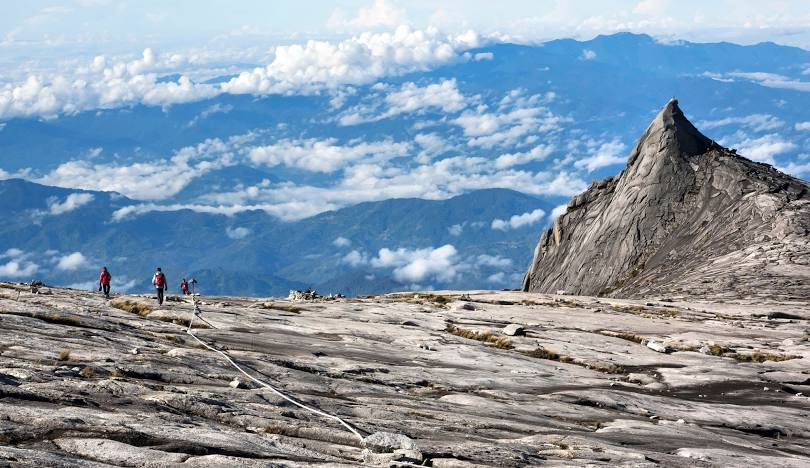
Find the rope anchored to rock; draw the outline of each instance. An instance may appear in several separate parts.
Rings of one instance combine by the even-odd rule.
[[[362,441],[365,438],[354,428],[341,418],[308,406],[286,395],[271,385],[252,376],[243,369],[226,353],[206,343],[198,337],[192,331],[192,326],[195,317],[207,323],[200,315],[202,313],[192,294],[192,302],[194,306],[194,313],[189,323],[186,333],[207,349],[217,353],[229,362],[232,366],[246,377],[257,384],[272,391],[272,392],[289,402],[307,411],[338,422],[350,431]]]

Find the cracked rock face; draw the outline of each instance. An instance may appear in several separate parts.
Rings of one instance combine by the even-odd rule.
[[[21,285],[0,283],[0,466],[156,466],[177,467],[353,465],[498,466],[807,466],[810,461],[810,338],[807,334],[810,303],[749,300],[723,303],[618,299],[511,292],[407,294],[307,303],[247,298],[203,298],[203,316],[213,327],[192,329],[203,341],[225,351],[249,373],[303,403],[344,419],[363,435],[363,441],[336,422],[305,411],[243,377],[218,354],[202,347],[185,332],[194,312],[189,302],[171,302],[145,316],[115,308],[99,294],[54,288],[47,294],[32,294]],[[506,337],[506,326],[521,327],[524,333]],[[666,354],[647,347],[650,342],[662,343]],[[150,298],[132,295],[129,301],[148,302]]]
[[[784,174],[767,165],[748,160],[718,145],[702,134],[685,118],[676,100],[671,100],[658,114],[644,133],[630,156],[626,167],[618,176],[594,183],[587,191],[574,197],[552,228],[542,233],[523,286],[524,291],[628,297],[663,295],[716,298],[809,298],[810,293],[810,187],[807,183]]]

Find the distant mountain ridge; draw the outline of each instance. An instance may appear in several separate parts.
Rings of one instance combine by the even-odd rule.
[[[723,298],[757,297],[790,299],[810,297],[810,187],[807,182],[786,175],[765,164],[753,162],[707,138],[689,122],[673,98],[656,116],[629,157],[626,168],[617,176],[596,182],[585,192],[573,198],[551,228],[543,232],[522,288],[527,291],[548,292],[563,290],[573,294],[641,297],[655,294]]]
[[[45,186],[17,179],[0,181],[0,198],[7,202],[6,221],[0,228],[0,253],[10,248],[22,250],[41,267],[35,277],[62,285],[91,283],[101,262],[108,265],[117,277],[134,281],[132,290],[148,290],[152,270],[159,265],[168,273],[170,286],[176,288],[181,276],[195,276],[204,292],[241,295],[285,295],[290,288],[324,287],[333,292],[362,294],[409,288],[413,284],[392,278],[391,268],[371,266],[370,261],[382,248],[416,250],[452,244],[458,252],[458,259],[494,254],[503,258],[499,266],[480,265],[449,284],[483,288],[517,287],[520,267],[528,260],[524,245],[534,236],[532,225],[506,230],[491,229],[492,220],[541,209],[550,214],[553,207],[543,200],[506,189],[483,189],[446,200],[399,199],[364,203],[293,222],[284,222],[259,210],[228,216],[195,212],[187,209],[168,212],[151,212],[116,222],[112,221],[112,211],[137,203],[116,193],[72,190]],[[80,251],[87,259],[87,264],[76,270],[59,270],[52,259],[42,259],[45,251],[58,251],[60,255]],[[71,194],[91,194],[92,199],[68,212],[50,215],[49,205],[61,203]],[[366,261],[353,264],[344,259],[353,250]],[[488,275],[503,273],[503,282],[487,282]],[[427,277],[423,287],[438,283]],[[0,258],[0,266],[10,260]]]

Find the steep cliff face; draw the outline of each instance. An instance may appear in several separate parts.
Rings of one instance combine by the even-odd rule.
[[[589,189],[572,199],[566,210],[541,237],[523,285],[523,290],[537,292],[565,291],[570,294],[628,296],[656,294],[715,297],[810,297],[810,186],[767,165],[754,162],[718,145],[702,134],[689,122],[673,98],[658,114],[642,136],[629,158],[626,168],[616,177],[593,183]]]

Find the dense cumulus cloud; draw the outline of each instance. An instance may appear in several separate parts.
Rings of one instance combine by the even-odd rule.
[[[514,215],[507,220],[499,219],[494,219],[491,224],[491,228],[497,230],[502,230],[504,231],[512,229],[517,229],[538,223],[546,215],[543,209],[537,209],[536,210],[518,215]]]
[[[365,33],[338,42],[318,41],[274,47],[271,61],[265,66],[243,71],[224,83],[207,83],[194,80],[184,72],[195,64],[195,55],[169,53],[161,55],[149,48],[144,50],[141,57],[130,61],[99,56],[80,66],[63,70],[51,75],[33,74],[16,83],[6,83],[0,87],[0,119],[35,116],[48,118],[99,108],[110,108],[139,104],[154,106],[168,106],[207,99],[223,93],[259,95],[285,93],[309,93],[324,89],[333,89],[343,85],[368,83],[381,77],[428,69],[455,60],[464,60],[463,51],[479,45],[482,40],[472,31],[454,35],[446,35],[433,28],[416,30],[401,25],[391,32]],[[214,112],[227,112],[228,108],[214,108],[202,113],[190,126]],[[170,73],[180,73],[179,78],[172,80],[160,79]]]

